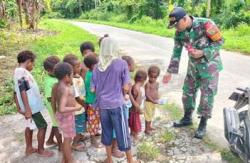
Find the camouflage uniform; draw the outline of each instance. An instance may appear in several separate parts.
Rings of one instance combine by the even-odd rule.
[[[200,103],[198,109],[198,114],[203,117],[210,118],[213,106],[214,101],[214,97],[217,92],[217,87],[218,83],[219,73],[223,68],[220,56],[219,51],[223,43],[223,38],[216,41],[212,41],[208,36],[207,32],[211,32],[209,33],[213,35],[213,31],[208,31],[203,24],[208,23],[213,27],[217,28],[215,24],[211,20],[204,18],[198,18],[190,17],[193,19],[193,23],[191,29],[180,32],[176,32],[175,37],[175,44],[172,57],[167,71],[170,73],[178,74],[180,59],[183,47],[189,45],[196,49],[203,50],[204,56],[198,59],[193,58],[189,53],[189,58],[187,74],[184,82],[183,91],[183,95],[182,99],[185,112],[186,111],[194,110],[195,106],[196,98],[199,87],[201,91],[201,96]]]

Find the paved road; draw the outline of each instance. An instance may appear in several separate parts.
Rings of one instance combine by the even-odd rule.
[[[130,55],[135,58],[138,64],[149,66],[148,65],[153,63],[159,65],[165,71],[169,61],[172,54],[173,44],[173,39],[169,38],[166,38],[149,34],[122,29],[117,28],[104,25],[100,25],[82,22],[70,22],[75,25],[80,27],[98,36],[101,36],[108,33],[111,36],[118,40],[123,48]],[[228,97],[232,91],[234,91],[236,87],[243,87],[250,86],[250,57],[234,52],[222,51],[221,53],[224,66],[224,70],[221,72],[219,84],[219,91],[216,97],[214,109],[213,113],[213,117],[208,123],[208,134],[210,138],[222,147],[226,147],[227,143],[224,138],[223,123],[223,108],[226,106],[230,106],[234,103],[228,101]],[[163,95],[168,97],[171,101],[175,102],[181,106],[181,98],[182,90],[181,90],[184,78],[186,73],[188,57],[186,51],[183,51],[180,67],[180,73],[174,76],[172,81],[167,85],[161,87],[161,92]]]

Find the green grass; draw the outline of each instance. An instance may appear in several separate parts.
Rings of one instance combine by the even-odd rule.
[[[138,158],[144,160],[148,161],[152,161],[157,158],[160,154],[160,151],[153,143],[149,142],[142,142],[142,143],[138,145],[137,150],[137,154]]]
[[[222,159],[230,163],[242,163],[242,161],[238,158],[240,157],[235,156],[232,152],[226,149],[222,150],[221,151],[221,155]]]
[[[175,139],[175,134],[171,132],[167,131],[163,132],[160,136],[160,139],[159,139],[161,143],[166,143],[171,141]]]
[[[169,103],[171,104],[167,104],[164,106],[164,110],[165,108],[169,114],[172,120],[173,119],[178,119],[182,118],[183,114],[183,110],[177,105],[173,103]]]
[[[43,81],[42,83],[45,73],[42,64],[45,58],[49,56],[50,55],[56,55],[60,58],[63,59],[64,56],[71,53],[76,55],[78,56],[80,60],[82,60],[81,55],[79,50],[80,46],[81,43],[85,41],[92,41],[96,46],[97,44],[97,40],[96,36],[92,35],[89,33],[80,28],[73,25],[65,21],[59,20],[50,20],[46,19],[41,22],[40,26],[41,28],[49,31],[53,31],[54,34],[42,38],[31,44],[30,49],[36,53],[37,54],[36,65],[34,70],[33,73],[40,86],[41,87],[43,91]]]
[[[96,36],[92,35],[78,27],[74,26],[69,23],[65,21],[59,20],[49,20],[45,19],[47,20],[42,20],[39,26],[40,30],[39,29],[40,34],[36,33],[35,32],[37,38],[27,42],[22,46],[24,47],[19,47],[19,51],[24,48],[33,51],[37,57],[35,61],[35,66],[32,72],[35,78],[39,85],[41,91],[43,92],[43,81],[45,74],[43,67],[43,63],[44,59],[50,55],[56,55],[61,59],[67,54],[71,53],[76,54],[82,61],[81,55],[79,49],[81,43],[85,41],[92,41],[97,46],[97,40]],[[0,115],[12,114],[16,112],[16,110],[13,99],[13,84],[11,80],[12,77],[10,73],[8,80],[2,85],[0,90],[4,92],[4,96],[0,96]],[[13,62],[16,62],[15,56],[13,56]],[[16,51],[12,51],[12,53],[19,53]],[[20,37],[18,40],[23,41]],[[12,72],[12,70],[10,69],[7,71]],[[37,36],[41,34],[43,36]]]
[[[226,30],[222,30],[224,39],[225,39],[225,43],[223,46],[224,49],[232,51],[240,52],[247,55],[250,55],[250,26],[246,25],[240,25],[234,29]],[[174,30],[172,29],[167,29],[167,27],[162,25],[155,25],[151,24],[149,25],[145,24],[141,25],[137,23],[136,24],[128,23],[121,23],[110,21],[89,20],[80,20],[82,21],[100,24],[103,24],[126,29],[138,31],[150,34],[153,34],[166,37],[174,37]]]

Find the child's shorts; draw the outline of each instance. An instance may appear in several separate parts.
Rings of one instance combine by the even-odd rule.
[[[57,120],[58,122],[59,128],[62,133],[64,138],[72,138],[72,139],[76,136],[75,125],[75,117],[74,113],[70,112],[71,113],[61,113],[57,112],[56,115]]]
[[[124,109],[123,109],[125,116],[125,118],[128,122],[129,118],[129,111],[131,107],[132,106],[124,105]],[[113,129],[113,138],[116,139],[115,129],[114,131]]]
[[[97,134],[99,130],[100,118],[99,111],[96,109],[91,105],[87,105],[87,116],[88,122],[87,120],[88,128],[88,132],[89,132],[91,136],[93,136]]]
[[[46,128],[47,126],[47,124],[42,114],[40,113],[42,112],[39,112],[34,114],[33,113],[32,118],[36,126],[36,128],[41,129],[42,128]]]
[[[113,136],[113,130],[115,130],[116,138],[118,145],[119,150],[122,151],[127,151],[131,149],[131,142],[129,133],[128,128],[128,122],[125,118],[125,114],[124,109],[123,107],[117,107],[119,108],[109,109],[101,109],[100,111],[100,115],[102,130],[102,142],[105,146],[109,146],[112,144]]]
[[[154,117],[155,113],[156,104],[155,104],[151,102],[145,101],[145,103],[144,116],[146,121],[152,121]]]
[[[81,134],[85,132],[86,132],[86,114],[84,111],[83,113],[76,115],[75,116],[75,124],[76,132],[77,134]]]
[[[133,110],[130,111],[129,122],[129,126],[131,130],[131,132],[139,133],[141,130],[141,126],[140,113]]]

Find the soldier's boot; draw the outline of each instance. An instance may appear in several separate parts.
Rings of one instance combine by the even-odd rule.
[[[185,111],[184,116],[182,119],[176,122],[174,122],[173,126],[176,127],[183,127],[187,126],[192,125],[192,112],[194,111],[191,110],[189,111]]]
[[[203,138],[206,133],[207,120],[209,120],[205,117],[201,117],[200,122],[198,128],[195,133],[195,136],[194,137],[199,139],[203,139]]]

